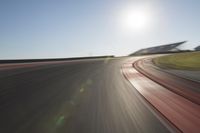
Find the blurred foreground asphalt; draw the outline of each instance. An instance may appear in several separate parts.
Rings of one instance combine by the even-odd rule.
[[[14,68],[6,70],[0,70],[0,132],[3,133],[130,133],[139,132],[152,133],[159,132],[157,133],[169,132],[169,131],[148,108],[146,102],[136,90],[124,77],[120,70],[122,65],[128,58],[116,59],[104,59],[75,61],[57,64],[46,64],[48,65],[20,68]]]

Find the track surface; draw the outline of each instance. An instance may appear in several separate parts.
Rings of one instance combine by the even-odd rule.
[[[195,93],[192,90],[186,89],[188,87],[185,84],[191,85],[191,87],[195,87],[199,88],[199,84],[194,82],[190,80],[183,79],[179,77],[174,77],[174,75],[170,75],[167,73],[163,73],[163,71],[160,71],[156,69],[144,59],[136,61],[135,62],[135,59],[129,61],[123,65],[123,72],[126,77],[131,83],[140,93],[149,102],[165,117],[175,126],[182,132],[189,133],[199,133],[200,121],[200,117],[199,113],[200,111],[200,107],[198,103],[198,97],[199,93]],[[197,97],[197,99],[191,100],[187,96]],[[175,80],[169,81],[170,77]],[[182,95],[183,93],[186,94],[190,94],[188,95]],[[182,87],[186,87],[186,88],[182,88]],[[189,93],[189,92],[193,92],[193,93]],[[184,92],[189,91],[186,93]]]
[[[0,133],[63,133],[65,132],[70,133],[131,133],[135,132],[142,133],[142,132],[151,133],[159,132],[160,133],[169,131],[158,119],[147,106],[146,102],[136,90],[124,77],[120,70],[121,66],[129,58],[105,60],[101,59],[95,60],[75,61],[57,64],[42,65],[29,67],[5,69],[0,69]]]

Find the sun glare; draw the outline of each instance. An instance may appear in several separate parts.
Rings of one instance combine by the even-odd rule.
[[[121,23],[123,24],[121,24],[124,30],[134,31],[139,30],[143,30],[147,28],[148,28],[148,27],[150,20],[149,12],[146,9],[142,8],[130,8],[126,9],[126,10],[122,12],[121,21],[122,19]]]

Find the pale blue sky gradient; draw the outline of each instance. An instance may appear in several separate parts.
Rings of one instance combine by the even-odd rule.
[[[127,55],[139,49],[156,45],[170,43],[187,40],[189,41],[185,47],[186,48],[192,48],[200,44],[200,0],[97,0],[18,0],[0,0],[0,59],[39,58],[75,57],[80,56],[112,55]],[[151,6],[152,22],[149,26],[149,29],[145,31],[128,33],[122,33],[118,24],[120,19],[120,11],[126,8],[126,6],[131,4],[134,5],[141,4],[139,5],[146,4]]]

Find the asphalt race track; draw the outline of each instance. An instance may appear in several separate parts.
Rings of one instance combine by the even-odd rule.
[[[143,133],[153,133],[157,132],[162,133],[172,131],[155,113],[144,99],[130,83],[126,79],[121,72],[121,65],[129,58],[118,58],[114,59],[98,59],[70,61],[60,63],[28,66],[19,67],[0,68],[0,132],[3,133]]]

